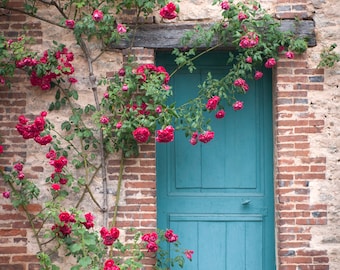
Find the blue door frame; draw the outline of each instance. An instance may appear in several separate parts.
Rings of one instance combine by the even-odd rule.
[[[156,156],[157,162],[157,212],[158,228],[172,228],[178,235],[183,246],[195,251],[192,263],[186,263],[184,269],[195,270],[271,270],[275,269],[274,204],[273,179],[273,159],[271,74],[266,72],[263,80],[249,83],[250,89],[247,94],[239,97],[244,103],[244,109],[236,112],[227,107],[225,119],[213,119],[211,125],[216,137],[209,143],[192,146],[182,132],[177,132],[174,142],[167,144],[157,144]],[[205,78],[208,71],[219,78],[228,69],[225,65],[228,52],[214,52],[199,58],[196,64],[197,68],[192,74],[183,68],[173,76],[170,81],[174,92],[173,101],[180,104],[195,96],[198,86]],[[173,58],[169,52],[157,52],[156,57],[156,65],[163,65],[170,72],[175,68]]]

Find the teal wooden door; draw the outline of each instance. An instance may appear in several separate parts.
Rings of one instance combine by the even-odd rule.
[[[214,119],[211,124],[216,136],[210,143],[192,146],[183,134],[176,132],[174,142],[167,144],[157,144],[157,196],[158,228],[171,228],[178,234],[183,247],[194,250],[193,261],[185,264],[185,270],[275,270],[274,217],[273,170],[271,75],[268,71],[263,79],[250,84],[250,89],[246,95],[239,96],[245,105],[243,110],[235,112],[227,109],[225,119]],[[204,79],[207,72],[211,70],[214,76],[220,76],[226,71],[225,60],[229,53],[217,52],[204,56],[196,62],[197,69],[193,74],[183,69],[170,79],[174,94],[174,99],[178,105],[195,96],[198,84]],[[169,53],[159,52],[156,56],[157,65],[164,65],[170,72],[174,67],[172,58]]]

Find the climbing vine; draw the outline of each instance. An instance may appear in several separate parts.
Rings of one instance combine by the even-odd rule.
[[[138,157],[140,145],[152,141],[154,133],[156,143],[172,143],[176,130],[184,130],[190,144],[207,143],[214,139],[214,132],[209,124],[211,114],[202,113],[208,111],[219,120],[225,117],[223,104],[227,104],[237,111],[246,106],[240,97],[250,91],[249,80],[262,80],[263,70],[274,68],[282,53],[291,60],[298,53],[303,53],[307,48],[306,41],[292,34],[279,31],[280,24],[262,9],[258,1],[248,4],[231,1],[213,1],[221,10],[221,19],[207,28],[197,26],[182,37],[182,47],[173,49],[177,68],[170,73],[164,67],[146,63],[136,63],[134,55],[130,55],[124,65],[112,77],[102,76],[97,78],[94,63],[100,59],[111,45],[134,40],[134,31],[138,31],[138,24],[123,24],[124,12],[128,11],[135,16],[134,21],[138,22],[157,11],[162,20],[173,20],[180,15],[178,4],[161,0],[157,1],[124,0],[120,1],[74,0],[62,1],[26,0],[21,8],[14,6],[8,1],[1,0],[0,7],[6,10],[23,13],[36,19],[65,29],[73,34],[75,44],[79,45],[88,68],[88,87],[92,90],[94,103],[82,106],[79,97],[75,54],[70,48],[58,41],[41,53],[30,51],[30,38],[23,36],[13,40],[7,40],[0,35],[0,83],[10,85],[10,78],[18,68],[26,73],[32,86],[46,93],[53,92],[54,100],[48,107],[33,119],[19,115],[16,129],[25,140],[32,140],[41,145],[45,162],[50,165],[50,175],[45,178],[48,196],[42,196],[42,187],[33,180],[26,177],[24,160],[0,172],[10,190],[3,192],[3,197],[11,200],[15,207],[24,211],[30,223],[39,248],[38,256],[42,269],[59,269],[52,256],[62,248],[76,260],[71,269],[140,269],[146,252],[157,253],[155,269],[168,269],[169,265],[177,264],[183,268],[185,258],[192,260],[193,250],[181,250],[177,235],[170,229],[146,234],[133,230],[134,238],[126,243],[119,241],[120,231],[116,226],[119,199],[122,183],[125,158]],[[171,78],[180,68],[195,69],[195,60],[205,53],[218,48],[231,47],[235,48],[230,54],[227,65],[231,67],[222,78],[217,79],[211,72],[202,84],[198,86],[197,97],[178,107],[167,102],[172,93]],[[120,167],[113,219],[108,221],[107,172],[107,160],[117,153],[121,155]],[[87,194],[104,216],[101,230],[96,230],[94,214],[90,211],[81,211],[80,206]],[[57,112],[66,108],[70,110],[70,116],[57,128],[49,117],[50,112]],[[102,203],[97,200],[92,192],[93,181],[98,177],[102,178],[103,194]],[[30,212],[29,205],[42,198],[46,199],[42,203],[42,209],[37,213]],[[172,258],[161,246],[165,242],[174,248],[176,256]],[[56,18],[45,16],[44,12],[48,8],[55,12]],[[78,201],[70,208],[65,207],[70,199]],[[96,53],[90,49],[95,45],[101,49]],[[98,95],[98,89],[106,89],[103,96]],[[8,150],[1,146],[0,153]]]

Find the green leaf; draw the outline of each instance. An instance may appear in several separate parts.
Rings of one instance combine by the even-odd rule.
[[[78,243],[76,243],[71,245],[70,244],[69,249],[71,253],[75,253],[81,250],[82,249],[82,245]]]
[[[83,267],[84,267],[84,268],[88,266],[92,263],[92,259],[89,257],[83,257],[79,260],[79,264]]]
[[[63,122],[61,126],[62,130],[64,130],[69,131],[71,128],[71,123],[67,121],[66,121],[64,122]]]

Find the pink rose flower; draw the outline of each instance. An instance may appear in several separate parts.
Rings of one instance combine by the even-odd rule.
[[[242,48],[246,49],[247,48],[251,48],[255,47],[258,43],[259,42],[259,38],[257,34],[253,32],[249,32],[249,33],[241,37],[240,40],[239,46]]]
[[[213,110],[215,110],[220,100],[220,97],[216,96],[213,96],[213,97],[209,99],[206,105],[206,109],[210,111]]]
[[[215,116],[217,119],[221,119],[224,118],[225,115],[225,111],[222,109],[218,111],[215,115]]]
[[[196,145],[198,141],[197,140],[197,139],[192,137],[189,141],[191,143],[189,144]]]
[[[160,114],[162,111],[162,106],[160,105],[158,105],[155,110],[156,113]]]
[[[18,172],[22,171],[23,169],[23,164],[21,163],[17,163],[14,165],[14,169]]]
[[[25,174],[23,172],[19,172],[17,176],[19,180],[23,180],[25,178]]]
[[[242,12],[241,11],[238,15],[238,20],[241,21],[248,18],[248,16]]]
[[[109,98],[109,93],[107,92],[106,91],[103,95],[104,98],[107,99]]]
[[[259,71],[256,71],[254,77],[255,80],[258,80],[262,78],[263,77],[263,73]]]
[[[196,145],[197,143],[198,132],[193,132],[192,136],[189,142],[193,145]]]
[[[60,185],[55,183],[51,185],[51,188],[56,191],[60,190]]]
[[[212,131],[206,131],[198,136],[198,140],[203,143],[207,143],[213,139],[214,137],[214,132]]]
[[[73,215],[67,212],[61,212],[59,215],[59,220],[62,222],[68,223],[69,222],[75,222],[75,219]]]
[[[55,151],[52,149],[46,154],[46,158],[53,160],[56,159],[57,156]]]
[[[240,110],[243,108],[243,102],[241,101],[236,101],[232,106],[235,111]]]
[[[185,254],[186,257],[190,260],[192,260],[192,256],[194,252],[193,250],[185,250],[184,254]]]
[[[78,82],[76,78],[72,77],[71,77],[68,79],[71,84],[77,83]]]
[[[275,58],[270,58],[266,61],[265,66],[267,68],[272,68],[276,65],[276,61]]]
[[[86,220],[86,222],[81,223],[86,227],[84,228],[89,229],[93,227],[94,227],[94,215],[93,217],[92,213],[88,212],[90,213],[86,213],[84,216]]]
[[[3,153],[3,147],[4,146],[0,145],[0,154]]]
[[[127,84],[123,84],[122,89],[122,91],[126,92],[127,90],[128,92],[128,88],[129,89]]]
[[[158,238],[158,234],[156,232],[152,232],[150,233],[149,233],[142,235],[141,239],[146,242],[155,242]]]
[[[230,8],[229,2],[227,1],[223,1],[221,4],[221,8],[224,10],[229,10]]]
[[[281,46],[278,47],[278,52],[281,52],[285,50],[285,47],[281,45]]]
[[[119,68],[118,75],[123,77],[124,75],[125,77],[126,72],[124,68],[121,68],[120,70]]]
[[[127,32],[127,31],[126,27],[122,24],[118,24],[117,26],[117,30],[119,34],[123,34]]]
[[[60,178],[59,181],[60,184],[63,185],[67,184],[68,180],[67,178]]]
[[[169,229],[165,232],[164,236],[168,242],[173,243],[171,242],[176,242],[178,239],[178,235],[173,232],[173,230]]]
[[[122,122],[118,122],[116,125],[116,128],[119,129],[122,127]]]
[[[245,62],[251,64],[253,60],[252,57],[248,56],[245,61],[247,61]]]
[[[34,140],[36,142],[40,144],[41,145],[46,145],[52,141],[53,139],[51,135],[49,134],[47,135],[42,137],[40,136],[35,137]]]
[[[143,127],[137,127],[132,133],[135,140],[139,143],[143,143],[147,142],[151,134],[149,130],[147,128]]]
[[[149,252],[156,252],[158,249],[158,245],[154,242],[150,242],[147,244],[147,248]]]
[[[10,192],[8,191],[6,191],[2,193],[3,197],[7,199],[10,197]]]
[[[292,51],[287,51],[285,54],[285,56],[289,59],[293,59],[295,55],[294,54]]]
[[[111,246],[114,242],[115,241],[118,239],[120,232],[116,227],[114,227],[109,230],[106,229],[108,228],[102,227],[102,229],[100,231],[101,236],[103,240],[103,244],[107,246]]]
[[[169,19],[169,20],[173,19],[177,17],[176,6],[174,3],[170,2],[167,5],[162,8],[161,8],[160,12],[160,16],[165,19]]]
[[[105,261],[103,270],[120,270],[120,269],[116,264],[115,266],[115,262],[111,259],[107,259],[109,260]]]
[[[101,124],[108,124],[109,122],[109,118],[106,116],[101,116],[100,121]]]
[[[165,143],[172,142],[174,139],[174,130],[175,130],[171,125],[169,126],[168,126],[162,130],[158,130],[157,133],[156,141],[161,143]]]
[[[73,20],[66,20],[65,22],[65,26],[69,28],[70,29],[74,29],[75,25],[75,21]]]
[[[92,19],[97,22],[100,22],[103,18],[103,12],[99,10],[95,10],[92,15]]]
[[[249,90],[249,87],[245,80],[241,78],[239,78],[234,81],[234,85],[240,87],[246,92]]]

